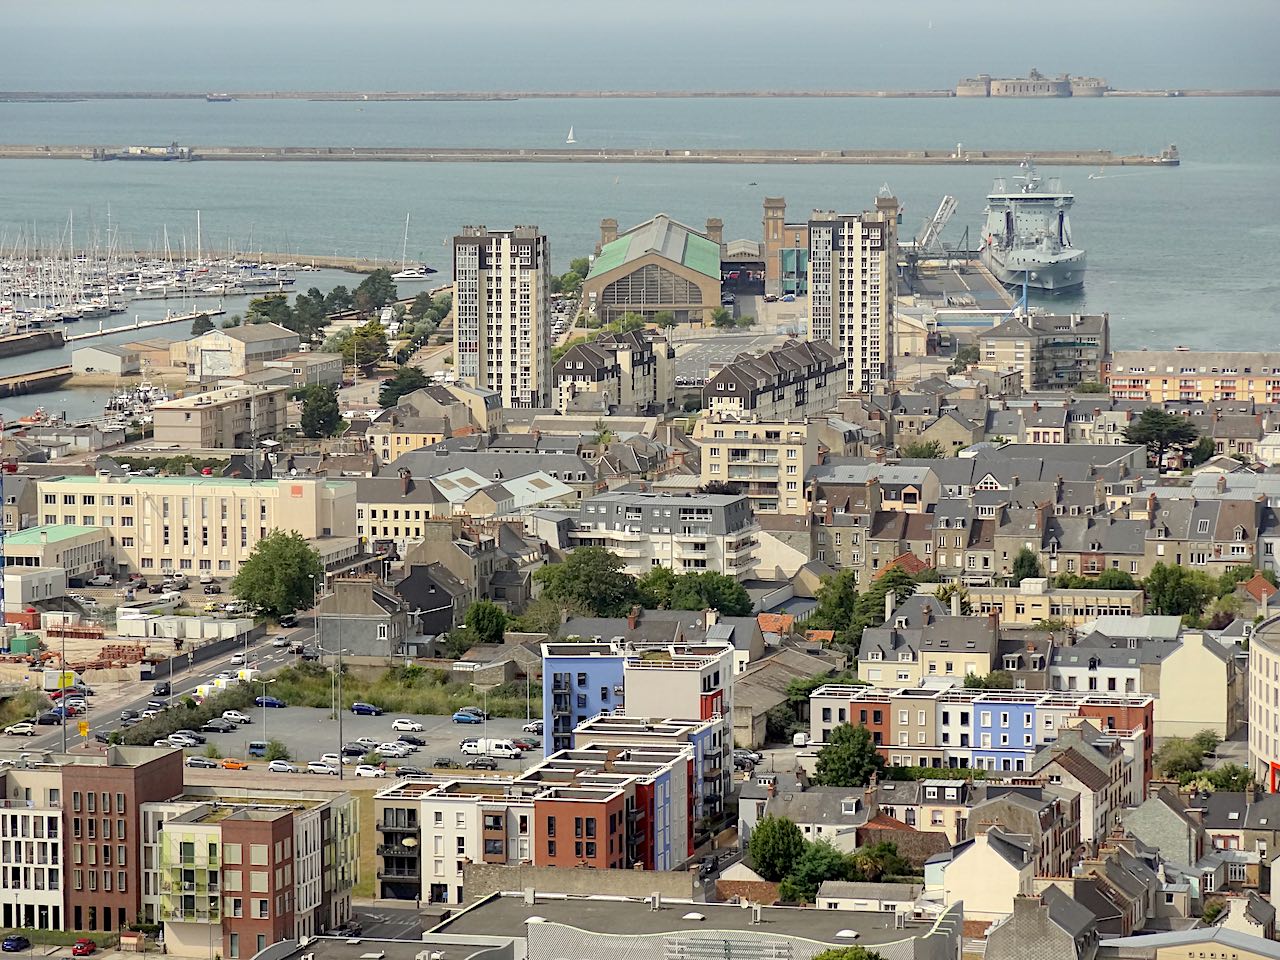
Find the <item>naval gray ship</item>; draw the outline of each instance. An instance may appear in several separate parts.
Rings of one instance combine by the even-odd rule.
[[[1025,173],[1014,178],[1014,189],[1007,189],[1005,178],[997,178],[987,199],[986,218],[982,233],[981,260],[1002,283],[1020,288],[1025,283],[1029,288],[1049,292],[1076,291],[1083,285],[1086,265],[1085,250],[1073,247],[1068,213],[1074,201],[1073,195],[1063,189],[1057,178],[1043,181],[1031,162],[1024,163]]]

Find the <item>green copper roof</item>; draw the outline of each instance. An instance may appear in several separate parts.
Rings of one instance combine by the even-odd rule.
[[[596,277],[654,252],[713,279],[720,280],[720,249],[719,245],[665,215],[660,215],[604,246],[592,265],[589,277]]]
[[[47,543],[55,543],[82,535],[101,532],[103,528],[92,526],[57,524],[29,528],[9,534],[5,537],[5,546],[30,546],[42,544],[41,534],[47,535]]]

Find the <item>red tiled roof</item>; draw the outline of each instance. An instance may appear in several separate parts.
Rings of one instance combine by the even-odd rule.
[[[807,642],[814,643],[830,643],[834,642],[835,636],[835,631],[831,630],[824,630],[813,629],[805,631],[805,638]]]
[[[876,816],[868,820],[864,827],[870,827],[908,832],[917,832],[917,828],[897,819],[884,814],[878,813]]]
[[[1261,603],[1264,599],[1268,600],[1276,595],[1280,591],[1274,586],[1259,572],[1250,579],[1240,585],[1255,601]]]
[[[911,575],[915,575],[929,568],[930,564],[922,560],[912,552],[908,551],[896,557],[878,572],[876,576],[877,579],[890,569],[898,568]]]
[[[758,614],[757,621],[763,633],[790,634],[794,625],[795,616],[787,614]]]

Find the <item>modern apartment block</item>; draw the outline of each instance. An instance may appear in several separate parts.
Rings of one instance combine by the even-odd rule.
[[[893,304],[896,293],[896,254],[899,207],[896,198],[883,192],[876,200],[874,210],[856,214],[815,211],[809,223],[808,286],[810,336],[833,344],[846,363],[846,391],[868,393],[891,380],[894,352],[892,340]]]
[[[164,923],[168,953],[181,956],[246,958],[280,939],[313,935],[347,920],[359,853],[354,801],[349,794],[259,791],[254,788],[184,788],[182,751],[162,748],[109,746],[103,754],[34,754],[1,771],[5,805],[0,815],[0,918],[7,927],[115,932],[134,922]]]
[[[455,904],[465,901],[464,872],[468,863],[522,864],[571,868],[673,870],[687,862],[693,854],[693,754],[688,744],[644,748],[595,743],[585,748],[559,751],[515,778],[460,779],[443,782],[405,781],[378,793],[374,800],[379,839],[378,897]]]
[[[1250,401],[1261,404],[1280,404],[1280,352],[1246,352],[1170,350],[1144,350],[1118,350],[1113,355],[1109,379],[1111,398],[1118,400],[1133,400],[1158,404],[1171,401]]]
[[[763,420],[796,419],[822,414],[835,408],[837,399],[846,389],[846,362],[835,346],[819,340],[799,342],[792,340],[770,351],[757,355],[741,354],[713,374],[703,388],[703,407],[713,414],[728,414],[741,417],[755,416]]]
[[[678,495],[620,491],[602,494],[579,502],[577,524],[569,533],[572,546],[603,546],[625,560],[627,573],[640,576],[655,566],[664,566],[678,573],[716,572],[740,579],[750,578],[758,561],[759,530],[746,495],[708,494]]]
[[[973,768],[1013,772],[1031,770],[1034,754],[1084,717],[1129,749],[1145,792],[1153,771],[1155,698],[1148,695],[1109,695],[1083,692],[910,687],[891,689],[826,683],[810,695],[810,737],[814,743],[825,743],[833,727],[846,723],[866,726],[880,751],[892,765],[943,768]]]
[[[675,350],[665,338],[643,331],[631,331],[626,333],[604,333],[593,342],[574,344],[554,365],[554,407],[561,413],[590,410],[605,413],[632,413],[662,412],[674,404],[674,385],[672,369]]]
[[[805,516],[809,510],[805,495],[805,479],[810,468],[818,464],[821,458],[816,425],[806,420],[763,420],[713,414],[696,422],[693,437],[700,449],[701,483],[730,483],[749,499],[753,512],[798,516]]]
[[[1103,616],[1142,616],[1145,611],[1145,594],[1140,590],[1110,590],[1053,587],[1047,578],[1027,578],[1015,587],[972,586],[966,589],[973,612],[984,614],[997,613],[1001,625],[1034,625],[1047,620],[1061,620],[1071,627],[1077,627]]]
[[[482,226],[468,226],[453,240],[454,266],[455,365],[462,382],[500,394],[504,408],[551,407],[552,369],[551,361],[549,291],[550,264],[548,238],[534,226],[518,226],[513,229],[491,231]]]
[[[978,335],[979,365],[982,369],[997,371],[1016,370],[1021,373],[1023,390],[1069,390],[1084,382],[1100,382],[1109,352],[1109,314],[1072,315],[1037,314],[1032,316],[1012,317]]]
[[[124,477],[102,474],[94,476],[63,476],[38,481],[40,509],[43,515],[76,516],[80,524],[105,528],[111,535],[117,573],[137,571],[150,574],[170,569],[181,572],[211,573],[222,578],[235,575],[261,539],[275,530],[295,531],[309,541],[355,537],[356,483],[310,478],[254,480],[199,476],[169,477]]]
[[[191,450],[232,449],[251,449],[259,440],[276,438],[282,434],[287,424],[288,388],[284,386],[238,385],[165,401],[153,407],[154,439],[157,444]]]
[[[1280,616],[1271,616],[1254,628],[1249,647],[1248,695],[1249,767],[1257,782],[1273,793],[1280,792]]]

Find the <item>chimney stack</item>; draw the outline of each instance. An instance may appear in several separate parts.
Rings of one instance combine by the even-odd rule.
[[[636,629],[640,618],[642,609],[639,605],[635,605],[630,610],[627,616],[627,621],[628,629],[632,630]]]
[[[891,621],[896,607],[896,592],[890,589],[885,595],[885,600],[884,617],[886,622]]]
[[[1225,474],[1220,474],[1217,479],[1216,484],[1217,493],[1225,493],[1227,489],[1227,479]]]
[[[961,600],[958,585],[950,597],[950,608],[951,616],[958,617],[962,615],[961,610]]]
[[[719,245],[723,245],[723,220],[719,218],[707,218],[705,225],[705,234],[711,241]]]
[[[600,226],[601,234],[601,247],[617,239],[618,233],[618,224],[616,219],[612,218],[603,218]]]
[[[401,496],[408,496],[412,488],[412,480],[411,471],[406,468],[400,468],[398,474],[401,484]]]

